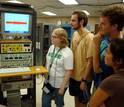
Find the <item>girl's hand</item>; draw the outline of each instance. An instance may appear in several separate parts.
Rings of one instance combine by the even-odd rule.
[[[65,90],[65,88],[64,87],[60,87],[59,92],[57,92],[61,95],[63,95]]]

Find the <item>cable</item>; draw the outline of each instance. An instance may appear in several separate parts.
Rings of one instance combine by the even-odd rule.
[[[39,81],[38,83],[36,79],[36,84],[39,85],[41,85],[44,79],[44,75],[42,75],[38,74],[37,76],[36,74],[36,78],[38,78],[38,82],[40,77],[41,79],[40,83]]]

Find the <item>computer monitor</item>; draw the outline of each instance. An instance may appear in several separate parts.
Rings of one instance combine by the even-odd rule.
[[[31,15],[30,14],[20,13],[7,12],[3,12],[2,15],[1,20],[2,18],[2,25],[1,26],[2,30],[2,34],[31,34],[31,24],[32,20],[31,19]]]

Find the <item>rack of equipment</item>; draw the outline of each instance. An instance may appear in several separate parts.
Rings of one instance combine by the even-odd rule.
[[[23,69],[23,73],[24,71],[29,69],[26,67],[30,67],[35,65],[35,59],[36,61],[35,55],[36,39],[35,41],[36,31],[36,14],[35,10],[31,7],[31,5],[20,3],[1,2],[0,5],[0,72],[7,72],[5,75],[9,75],[7,73],[12,73],[13,75],[15,70],[15,74],[18,70],[18,72]],[[6,91],[7,95],[7,101],[5,97],[0,97],[0,103],[4,103],[9,107],[25,107],[23,106],[31,107],[35,107],[36,103],[35,105],[35,76],[33,75],[27,74],[29,75],[19,75],[15,77],[11,77],[1,78],[1,82],[0,83],[1,87],[3,87],[5,88],[1,88],[1,92]],[[21,95],[20,90],[22,89],[27,89],[27,94],[25,95]]]
[[[37,30],[36,35],[36,54],[37,52],[36,57],[36,65],[45,65],[45,61],[46,55],[51,44],[51,36],[53,29],[57,26],[50,24],[39,23],[36,28],[36,32]]]

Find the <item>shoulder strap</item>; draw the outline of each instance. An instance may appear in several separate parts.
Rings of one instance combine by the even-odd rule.
[[[85,36],[86,38],[86,35],[90,32],[85,32],[80,38],[80,39],[75,49],[77,49],[77,48],[79,45],[81,41]]]
[[[78,45],[85,36],[86,38],[86,35],[90,32],[85,32],[80,38],[79,42]]]

